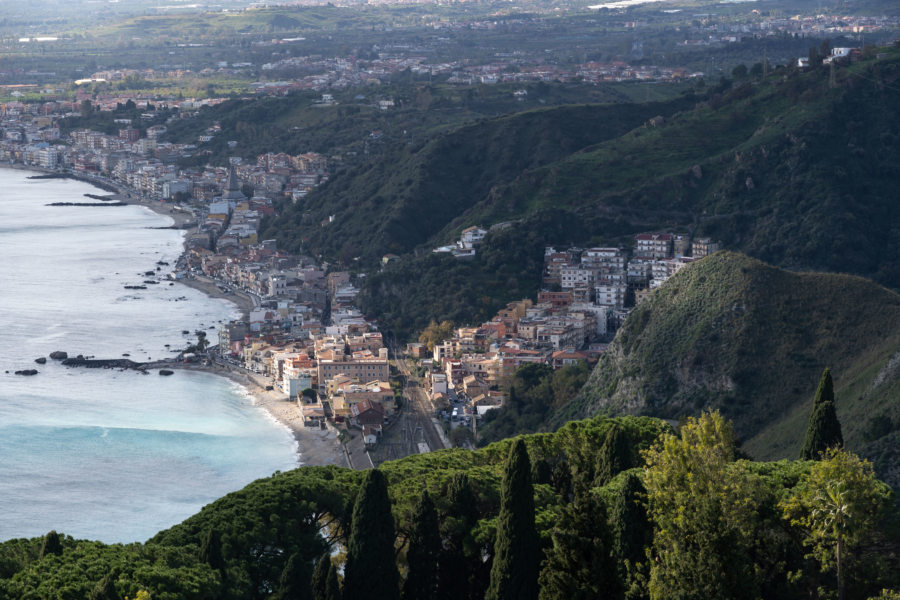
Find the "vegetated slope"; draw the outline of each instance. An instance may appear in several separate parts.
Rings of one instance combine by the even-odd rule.
[[[409,553],[417,537],[412,531],[421,522],[415,509],[425,490],[433,498],[438,576],[431,579],[447,598],[484,598],[498,548],[507,540],[499,523],[508,501],[506,466],[513,444],[523,443],[530,465],[525,491],[533,496],[525,517],[538,536],[533,566],[545,596],[597,597],[600,589],[619,599],[626,591],[649,598],[647,573],[662,561],[649,560],[669,549],[662,524],[679,520],[692,539],[682,555],[703,552],[705,557],[666,582],[682,589],[682,596],[705,597],[700,586],[724,581],[731,588],[715,597],[803,599],[818,586],[834,587],[833,578],[808,562],[804,529],[786,519],[779,501],[803,492],[805,478],[818,467],[813,461],[732,462],[731,433],[719,415],[707,415],[701,423],[692,423],[684,444],[668,438],[668,458],[645,465],[646,452],[673,429],[664,421],[645,417],[597,418],[568,424],[556,432],[501,441],[480,450],[444,450],[384,463],[378,469],[387,482],[390,509],[378,517],[393,521],[385,532],[352,514],[365,473],[338,467],[303,467],[255,482],[204,507],[198,514],[140,544],[110,545],[58,536],[0,541],[0,598],[37,600],[152,597],[162,600],[271,600],[304,586],[317,559],[329,550],[338,569],[347,562],[348,539],[371,535],[396,549],[396,568],[405,575],[412,569]],[[862,522],[867,530],[851,556],[865,557],[864,568],[847,569],[847,598],[867,598],[898,583],[897,554],[887,550],[897,543],[887,485],[874,481],[855,484],[849,492],[876,497],[885,510],[877,524]],[[645,512],[649,493],[661,501],[652,515]],[[652,487],[653,475],[666,477],[669,483]]]
[[[212,598],[258,600],[271,599],[288,559],[295,552],[303,562],[315,561],[329,544],[346,544],[350,529],[349,518],[364,472],[333,466],[300,468],[259,480],[204,507],[199,513],[148,540],[145,544],[109,545],[63,537],[61,554],[40,558],[41,538],[11,540],[0,543],[0,599],[88,598],[98,581],[111,573],[119,597],[135,597],[139,590],[149,591],[152,597],[168,600],[206,600]],[[505,440],[477,451],[456,449],[411,456],[379,466],[387,478],[401,547],[405,544],[415,505],[425,488],[429,490],[443,518],[448,514],[459,521],[468,550],[478,561],[467,561],[468,576],[478,579],[482,597],[489,575],[502,475],[511,440]],[[603,458],[600,447],[612,427],[625,438],[628,455],[620,458],[619,470],[642,466],[641,450],[646,450],[660,435],[672,429],[658,419],[625,417],[613,419],[600,418],[570,424],[555,433],[526,436],[536,484],[536,513],[538,530],[548,535],[567,500],[573,479],[589,487],[618,486],[622,483],[594,482],[595,472]],[[451,508],[447,490],[452,478],[464,473],[472,489],[471,504],[463,508],[473,517],[469,521]],[[794,481],[808,468],[800,463],[780,468]],[[551,474],[555,466],[572,474],[554,485]]]
[[[459,325],[489,320],[510,300],[533,297],[540,284],[545,244],[573,243],[590,238],[591,229],[571,212],[548,209],[538,212],[507,227],[491,232],[478,249],[476,257],[460,260],[447,254],[426,253],[390,263],[379,271],[368,275],[358,298],[358,305],[366,314],[377,316],[381,328],[390,331],[399,341],[414,337],[433,320],[450,320]],[[606,232],[616,231],[617,224],[610,220],[605,220]]]
[[[663,221],[722,239],[726,246],[780,266],[849,272],[873,278],[888,287],[900,287],[900,267],[894,257],[900,253],[900,207],[895,192],[900,181],[900,49],[892,48],[889,57],[836,68],[833,88],[829,83],[829,70],[822,68],[809,73],[783,70],[761,82],[746,82],[711,97],[708,101],[661,124],[643,127],[588,151],[529,173],[472,211],[474,217],[488,223],[543,206],[565,207],[586,216],[599,213],[623,217],[638,226]]]
[[[521,172],[506,184],[495,184],[480,201],[475,193],[465,210],[429,241],[432,246],[448,240],[464,226],[511,222],[511,228],[487,236],[491,260],[476,259],[462,268],[450,262],[408,257],[392,265],[389,273],[370,274],[364,291],[364,309],[391,329],[395,322],[421,327],[425,310],[432,318],[466,320],[465,315],[444,303],[443,271],[461,272],[451,292],[456,297],[486,300],[486,309],[468,312],[473,322],[501,303],[536,293],[542,248],[526,246],[531,242],[555,244],[631,243],[627,235],[656,229],[683,230],[720,239],[726,246],[782,267],[855,273],[895,289],[900,282],[900,205],[895,194],[900,181],[900,49],[888,49],[887,57],[836,68],[833,88],[826,68],[807,73],[783,69],[765,79],[710,91],[709,99],[691,109],[652,122],[546,165]],[[341,243],[358,249],[369,243],[379,250],[391,242],[379,221],[367,237],[339,236]],[[575,225],[534,237],[532,227],[552,212],[554,221]],[[505,282],[511,277],[528,282],[486,290],[485,282]],[[405,312],[403,298],[417,298]],[[384,219],[405,218],[385,211]],[[377,298],[388,291],[391,302]]]
[[[302,244],[311,251],[347,261],[358,256],[370,264],[386,253],[405,253],[432,240],[452,223],[458,223],[457,231],[465,226],[458,219],[472,207],[485,200],[494,187],[511,181],[527,170],[558,160],[598,142],[619,136],[658,114],[670,115],[693,104],[687,99],[680,98],[667,102],[643,104],[579,105],[530,111],[468,124],[450,131],[439,132],[337,177],[285,213],[265,235],[276,234],[280,246],[295,248]],[[323,227],[319,224],[334,215],[334,221]],[[449,232],[445,232],[442,241],[449,242]]]
[[[891,438],[896,443],[900,420],[900,295],[861,278],[844,275],[787,272],[735,253],[720,252],[683,268],[632,312],[577,397],[554,416],[556,423],[602,412],[644,414],[673,419],[715,408],[734,421],[737,433],[746,441],[745,448],[759,459],[792,458],[798,455],[818,380],[825,367],[830,367],[835,379],[837,409],[847,447],[875,459],[886,476],[883,448]]]
[[[355,165],[376,161],[394,164],[397,150],[425,140],[443,130],[450,130],[481,119],[531,110],[537,107],[573,104],[626,102],[642,89],[640,85],[614,84],[599,86],[535,83],[462,88],[445,84],[432,84],[401,80],[382,85],[330,91],[334,104],[321,104],[321,93],[310,91],[293,92],[286,97],[274,97],[233,99],[214,106],[201,108],[195,118],[175,120],[167,125],[166,141],[192,143],[212,125],[219,124],[221,132],[202,145],[193,163],[227,164],[228,158],[238,155],[253,162],[259,153],[282,152],[294,155],[311,151],[324,154],[332,159],[331,169],[336,171]],[[680,86],[658,86],[653,89],[654,97],[670,98],[678,94]],[[65,124],[70,128],[98,125],[80,118],[71,118]],[[389,110],[380,110],[376,101],[390,98],[396,105]],[[303,202],[299,207],[301,213],[319,204]],[[111,131],[116,126],[111,115],[106,115],[106,125]],[[529,95],[518,98],[512,92],[523,89]],[[327,207],[322,207],[320,217],[328,216]]]

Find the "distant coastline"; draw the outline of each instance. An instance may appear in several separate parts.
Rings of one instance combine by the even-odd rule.
[[[216,364],[212,366],[192,365],[177,366],[181,369],[207,372],[230,380],[243,387],[252,400],[253,404],[262,408],[276,421],[289,430],[297,443],[297,465],[324,465],[333,464],[348,466],[334,429],[322,430],[306,427],[299,411],[294,403],[284,399],[284,395],[278,392],[266,390],[266,383],[253,374],[243,372],[231,366]],[[89,184],[112,194],[106,197],[110,201],[145,207],[162,216],[172,219],[171,229],[185,230],[193,217],[164,203],[144,197],[120,184],[97,178],[15,163],[11,164],[0,162],[0,168],[27,171],[41,176],[34,179],[70,179]],[[197,277],[192,279],[181,279],[176,282],[199,291],[209,297],[226,300],[236,305],[246,318],[253,307],[252,298],[241,294],[224,294],[214,280],[204,277]]]

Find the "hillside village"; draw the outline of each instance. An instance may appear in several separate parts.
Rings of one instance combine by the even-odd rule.
[[[293,156],[281,153],[261,154],[253,164],[234,159],[229,168],[178,169],[174,161],[197,152],[197,146],[159,142],[165,125],[149,126],[145,134],[124,119],[117,136],[79,128],[62,141],[57,121],[79,109],[77,103],[3,104],[3,137],[0,143],[0,160],[56,171],[64,169],[76,176],[168,204],[186,214],[186,253],[171,278],[209,278],[226,294],[243,293],[254,300],[246,319],[225,324],[218,335],[218,354],[231,364],[263,377],[299,408],[305,423],[314,427],[328,421],[361,429],[368,445],[376,444],[384,427],[394,422],[403,398],[397,378],[392,379],[388,351],[375,322],[366,319],[353,304],[359,291],[349,271],[330,271],[310,258],[278,251],[273,240],[259,240],[260,219],[275,214],[274,198],[296,201],[329,178],[328,160],[314,152]],[[491,320],[476,327],[459,327],[453,336],[430,347],[410,343],[406,350],[424,375],[431,406],[442,412],[451,427],[470,423],[504,402],[504,386],[519,366],[536,362],[559,368],[580,361],[595,362],[632,307],[683,266],[720,248],[718,243],[706,238],[692,239],[688,233],[638,234],[634,248],[545,248],[543,286],[536,299],[510,303]],[[472,258],[487,235],[509,224],[499,223],[487,229],[474,225],[464,229],[455,245],[434,249],[461,259]],[[214,126],[197,140],[201,144],[221,132]],[[397,257],[386,254],[384,264]]]
[[[629,252],[621,248],[569,248],[563,251],[547,246],[544,256],[543,289],[537,294],[537,302],[527,299],[509,304],[492,319],[476,327],[459,327],[451,337],[433,345],[430,354],[424,343],[408,344],[407,350],[428,373],[429,392],[435,406],[449,406],[448,393],[468,399],[466,414],[480,415],[502,404],[504,385],[521,365],[533,363],[545,364],[557,369],[582,361],[593,364],[633,307],[640,302],[684,266],[719,250],[721,244],[709,238],[693,238],[687,233],[644,233],[636,236],[635,245]],[[440,248],[435,252],[451,252],[460,259],[473,255],[487,231],[476,225],[463,230],[460,240],[453,246]]]

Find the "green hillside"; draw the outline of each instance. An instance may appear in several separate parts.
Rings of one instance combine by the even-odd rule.
[[[631,234],[656,229],[683,230],[720,239],[726,247],[782,267],[852,273],[868,277],[890,288],[900,287],[900,204],[896,200],[900,167],[900,48],[891,48],[851,65],[805,72],[783,67],[763,79],[747,79],[696,90],[698,94],[654,105],[573,106],[490,119],[437,134],[341,174],[271,225],[267,234],[288,248],[302,247],[340,264],[371,269],[386,251],[403,255],[386,273],[369,272],[362,307],[403,338],[435,319],[475,320],[513,299],[535,294],[542,248],[534,244],[629,243]],[[487,236],[489,259],[479,256],[463,266],[425,256],[432,248],[452,241],[462,228],[472,225],[510,225]],[[464,299],[464,304],[443,302],[447,294]],[[454,277],[452,290],[443,285],[447,271]],[[323,227],[320,223],[332,214],[335,222]]]
[[[427,135],[337,177],[296,205],[288,208],[267,234],[276,236],[280,244],[289,248],[299,247],[300,243],[316,252],[347,261],[358,256],[370,264],[386,253],[407,253],[430,241],[450,242],[449,234],[439,235],[449,227],[457,232],[465,227],[470,210],[487,200],[496,186],[510,183],[523,172],[564,158],[595,143],[618,137],[658,114],[669,115],[692,105],[693,101],[682,97],[668,102],[633,104],[575,105],[527,111],[472,123]],[[435,100],[429,107],[433,112],[452,107],[451,102]],[[332,214],[336,217],[326,228],[318,226]],[[403,127],[419,125],[407,117]],[[540,94],[540,87],[530,94]]]
[[[784,71],[759,82],[741,82],[659,125],[648,124],[621,137],[528,174],[494,195],[491,201],[473,209],[474,218],[488,223],[548,205],[563,207],[586,216],[600,212],[628,220],[638,228],[663,222],[722,239],[726,246],[780,266],[849,272],[870,277],[889,287],[900,287],[900,273],[895,257],[900,251],[900,203],[896,203],[900,154],[900,49],[894,49],[889,56],[835,69],[833,86],[828,68],[805,73]]]
[[[796,273],[774,268],[742,255],[722,251],[684,268],[633,311],[576,399],[555,415],[555,423],[602,412],[642,414],[675,419],[707,409],[719,409],[733,421],[746,450],[762,460],[797,457],[811,409],[813,393],[824,367],[830,367],[835,378],[836,403],[847,446],[875,460],[885,477],[896,462],[886,449],[896,446],[900,417],[900,295],[858,277],[818,273]]]

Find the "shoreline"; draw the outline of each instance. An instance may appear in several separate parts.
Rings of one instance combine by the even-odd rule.
[[[252,404],[265,410],[276,422],[290,431],[296,443],[296,466],[321,466],[333,464],[348,467],[347,462],[336,433],[332,428],[323,431],[317,428],[306,427],[303,423],[302,416],[297,406],[285,398],[283,393],[265,390],[266,383],[251,375],[223,365],[215,364],[209,367],[194,365],[175,366],[179,369],[204,372],[226,378],[243,387],[251,399]],[[106,180],[96,182],[87,176],[76,176],[29,165],[0,163],[0,167],[46,175],[53,175],[93,185],[106,192],[111,192],[97,184],[114,187],[117,191],[106,196],[111,200],[146,208],[161,216],[171,218],[173,222],[170,228],[188,232],[186,225],[192,221],[192,215],[176,210],[170,205],[143,197],[117,183]],[[245,319],[255,304],[253,298],[240,292],[229,294],[223,293],[212,279],[196,276],[191,279],[183,279],[175,281],[196,290],[211,298],[226,300],[236,305]],[[182,243],[182,258],[186,250],[186,244]]]
[[[174,367],[178,370],[202,372],[226,378],[244,388],[251,399],[252,404],[263,409],[279,424],[290,432],[297,446],[296,450],[298,466],[318,466],[333,465],[348,467],[336,430],[330,427],[325,430],[315,427],[306,427],[303,423],[302,415],[296,405],[285,397],[280,391],[268,391],[264,388],[267,384],[262,377],[220,364],[215,363],[211,366],[187,365]]]

